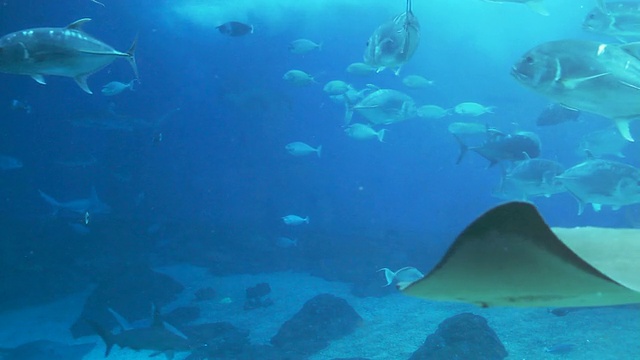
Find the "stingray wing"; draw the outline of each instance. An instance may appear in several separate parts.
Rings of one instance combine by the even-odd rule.
[[[533,205],[526,203],[512,202],[494,208],[477,219],[459,235],[438,265],[423,278],[411,284],[402,291],[406,294],[435,300],[468,302],[483,306],[569,307],[582,306],[598,306],[635,303],[640,303],[640,244],[640,230],[630,229],[595,229],[591,228],[555,229],[557,235],[549,228]]]

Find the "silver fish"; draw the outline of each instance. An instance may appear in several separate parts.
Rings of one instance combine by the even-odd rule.
[[[573,40],[561,40],[541,44],[526,52],[512,68],[511,73],[519,83],[535,91],[566,107],[598,114],[613,120],[624,138],[633,141],[629,126],[631,120],[640,116],[640,57],[640,43],[619,44],[605,44],[593,41]]]
[[[366,97],[352,107],[348,107],[345,116],[345,122],[349,124],[354,111],[356,111],[367,119],[371,124],[390,124],[406,120],[417,116],[417,108],[413,99],[408,95],[399,91],[391,89],[379,89],[366,96]]]
[[[399,74],[400,68],[411,59],[418,47],[420,42],[420,26],[419,21],[412,11],[411,6],[411,0],[407,0],[407,6],[406,11],[398,15],[393,19],[380,25],[374,32],[369,39],[364,55],[364,62],[368,65],[377,68],[379,72],[386,68],[393,70],[396,74]]]
[[[640,3],[636,2],[612,2],[606,3],[602,0],[598,0],[598,5],[589,12],[585,18],[582,25],[583,29],[590,32],[611,36],[620,39],[620,38],[631,37],[636,38],[640,37]]]
[[[81,89],[90,94],[93,94],[86,82],[88,77],[111,63],[118,58],[124,58],[129,61],[137,79],[138,75],[134,54],[137,41],[135,40],[127,52],[121,52],[82,31],[81,26],[92,19],[83,18],[61,28],[49,27],[27,29],[8,34],[0,38],[0,72],[30,76],[40,84],[46,84],[44,75],[53,75],[73,78]]]

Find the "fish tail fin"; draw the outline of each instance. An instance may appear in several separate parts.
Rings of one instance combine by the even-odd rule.
[[[318,49],[318,51],[322,51],[323,42],[320,42],[317,47]]]
[[[309,216],[307,216],[304,218],[304,222],[307,224],[309,224],[309,219],[310,221]]]
[[[388,268],[382,268],[378,270],[378,272],[383,271],[384,271],[385,279],[387,280],[387,284],[383,285],[383,287],[390,286],[388,285],[392,284],[393,280],[395,277],[396,273],[395,273],[391,270]]]
[[[321,158],[322,146],[323,145],[319,145],[316,150],[316,151],[318,158]]]
[[[131,66],[134,72],[136,79],[139,79],[139,75],[137,66],[135,58],[135,52],[137,45],[138,40],[138,36],[137,34],[127,52],[127,59]]]
[[[457,141],[460,147],[460,153],[456,161],[456,164],[459,164],[462,160],[466,154],[469,148],[460,138],[460,137],[454,134],[454,137]]]
[[[344,126],[346,126],[350,124],[352,120],[353,114],[354,113],[353,106],[347,102],[345,102],[345,109]]]
[[[83,319],[100,337],[105,343],[106,348],[105,353],[105,358],[109,355],[111,350],[115,344],[114,336],[108,331],[102,327],[97,323],[93,321],[88,319]]]
[[[386,133],[387,130],[386,129],[382,129],[376,133],[377,139],[378,137],[379,142],[384,142],[384,137]]]

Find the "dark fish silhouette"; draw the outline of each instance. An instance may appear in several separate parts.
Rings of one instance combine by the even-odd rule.
[[[519,161],[536,158],[540,155],[540,140],[536,134],[529,132],[517,132],[513,134],[505,134],[490,127],[487,131],[487,138],[482,145],[473,147],[467,146],[458,136],[454,135],[460,146],[460,154],[456,163],[459,164],[468,150],[472,150],[480,155],[490,161],[489,168],[501,161]]]
[[[225,35],[237,37],[235,36],[242,36],[253,33],[254,29],[252,25],[248,25],[243,23],[234,21],[231,21],[216,27],[219,31],[221,33]]]
[[[540,113],[536,121],[536,125],[541,126],[547,126],[559,124],[564,122],[573,121],[577,120],[581,113],[579,110],[575,110],[567,108],[559,104],[551,103]]]

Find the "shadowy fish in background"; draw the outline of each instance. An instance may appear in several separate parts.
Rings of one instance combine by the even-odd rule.
[[[316,153],[319,158],[321,157],[321,153],[322,147],[321,145],[316,148],[314,148],[307,144],[303,142],[293,142],[286,145],[285,148],[291,155],[298,156],[305,156],[314,153]]]
[[[548,16],[549,12],[546,9],[543,4],[543,0],[486,0],[484,1],[499,3],[520,3],[525,4],[531,9],[537,13],[544,16]]]
[[[620,2],[606,2],[603,0],[597,0],[597,6],[588,13],[583,22],[582,26],[584,30],[599,34],[608,35],[620,39],[626,37],[640,38],[640,3],[628,1]]]
[[[558,355],[562,355],[567,354],[571,352],[576,348],[575,344],[569,343],[560,343],[549,347],[545,347],[544,350],[547,353],[555,354]]]
[[[579,154],[584,155],[587,151],[595,157],[600,157],[606,155],[612,155],[623,159],[625,156],[623,152],[624,148],[629,144],[621,135],[617,129],[613,127],[610,127],[606,129],[594,131],[583,136],[580,142],[579,148],[578,150]]]
[[[51,75],[69,77],[73,78],[81,89],[89,94],[93,94],[86,82],[89,76],[108,65],[118,58],[125,58],[129,61],[137,79],[138,75],[134,54],[137,38],[127,52],[121,52],[83,32],[81,28],[86,23],[92,19],[84,18],[72,23],[65,27],[57,28],[48,27],[28,29],[8,34],[0,38],[0,71],[12,74],[28,75],[41,84],[46,84],[44,75]]]
[[[281,248],[288,248],[297,247],[298,243],[298,239],[293,239],[286,237],[278,237],[276,240],[276,245]]]
[[[360,76],[370,76],[376,73],[377,69],[374,67],[368,64],[360,62],[349,64],[346,70],[349,74]]]
[[[119,94],[128,89],[128,90],[135,91],[134,87],[134,83],[139,82],[136,78],[127,83],[123,83],[118,81],[113,81],[105,84],[101,90],[101,93],[106,96],[113,96]]]
[[[23,111],[28,115],[32,113],[32,109],[31,105],[30,105],[24,101],[20,101],[16,99],[13,99],[10,104],[10,108],[13,110],[18,110]]]
[[[293,41],[289,44],[288,49],[291,53],[296,54],[304,54],[310,52],[314,50],[322,50],[322,43],[316,43],[310,40],[306,39],[298,39]]]
[[[396,90],[390,89],[380,89],[371,93],[355,105],[346,107],[345,118],[345,124],[350,124],[353,115],[353,111],[356,111],[367,119],[371,124],[389,124],[403,121],[417,116],[417,108],[413,98],[406,94]]]
[[[460,154],[455,164],[459,164],[468,150],[472,150],[486,159],[490,161],[489,168],[501,161],[520,161],[539,157],[541,145],[539,137],[535,133],[529,132],[517,132],[513,134],[505,134],[496,129],[489,128],[486,132],[487,138],[481,146],[469,147],[455,133],[454,135],[460,146]]]
[[[397,76],[402,66],[408,62],[414,54],[418,47],[420,42],[420,25],[418,20],[412,11],[412,0],[407,0],[406,5],[406,11],[398,15],[393,19],[380,25],[374,32],[369,39],[364,55],[364,62],[374,68],[379,72],[386,68],[393,70]]]
[[[0,170],[9,170],[18,169],[23,167],[23,163],[19,159],[9,156],[4,155],[0,155]]]
[[[226,35],[234,37],[243,36],[248,34],[252,34],[254,31],[254,26],[235,21],[231,21],[226,23],[225,23],[216,27],[220,33]]]
[[[570,109],[561,105],[553,103],[550,103],[538,116],[536,120],[536,126],[547,126],[556,125],[565,122],[573,121],[577,121],[581,113],[579,110]]]
[[[0,348],[0,359],[5,360],[80,360],[95,347],[95,343],[89,343],[73,345],[45,340],[36,340],[18,346],[14,348]]]
[[[565,192],[566,188],[563,185],[556,177],[566,170],[563,165],[555,161],[536,158],[538,159],[528,159],[523,161],[517,162],[515,166],[506,172],[503,176],[499,187],[492,195],[499,198],[511,200],[526,200],[531,197],[542,196],[548,197],[554,194]]]
[[[308,216],[303,218],[303,217],[296,215],[291,214],[293,215],[287,215],[282,217],[284,224],[289,225],[295,226],[305,224],[309,224],[309,218]]]
[[[418,117],[423,118],[427,118],[434,119],[441,118],[446,116],[451,115],[452,109],[445,109],[437,105],[423,105],[418,108],[416,113]]]

